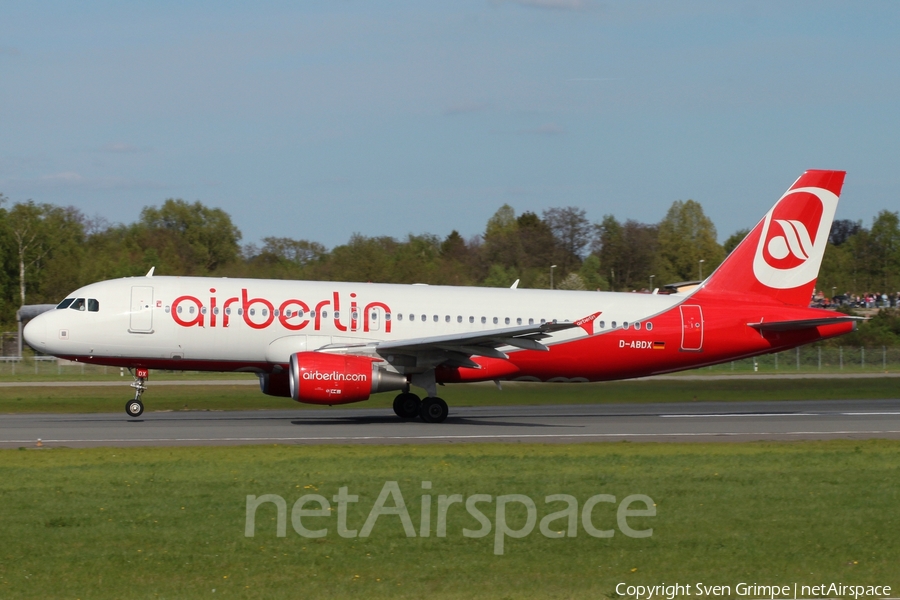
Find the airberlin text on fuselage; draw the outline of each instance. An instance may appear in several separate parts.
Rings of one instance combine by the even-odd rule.
[[[384,332],[391,333],[390,309],[387,304],[377,301],[367,303],[360,311],[355,292],[350,294],[349,312],[341,314],[341,295],[335,291],[330,299],[324,299],[313,304],[294,298],[284,300],[276,307],[276,303],[266,298],[250,298],[247,288],[241,289],[241,295],[222,300],[214,296],[216,289],[210,288],[210,297],[206,304],[197,297],[190,295],[179,296],[172,303],[170,313],[174,321],[181,327],[229,327],[231,318],[236,316],[253,329],[265,329],[277,322],[287,330],[298,331],[312,325],[312,330],[322,330],[323,322],[330,318],[338,331],[370,331],[370,324],[377,324],[380,328],[380,321],[384,320]]]

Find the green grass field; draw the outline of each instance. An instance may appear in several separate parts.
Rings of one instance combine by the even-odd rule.
[[[492,384],[449,385],[439,388],[439,393],[451,407],[461,406],[660,402],[783,400],[862,399],[897,398],[900,393],[900,379],[893,378],[823,380],[807,379],[663,380],[610,382],[587,384],[552,384],[504,383],[502,392]],[[120,412],[133,393],[126,380],[121,387],[0,387],[0,413],[49,412],[67,413]],[[145,410],[206,410],[309,409],[311,405],[295,403],[289,399],[265,396],[254,385],[194,386],[154,386],[150,380],[150,391],[144,395]],[[390,407],[395,393],[377,394],[365,402],[345,405],[346,408]]]
[[[897,482],[900,478],[900,443],[891,441],[837,441],[829,442],[724,444],[630,444],[311,447],[307,446],[0,450],[0,598],[474,598],[616,598],[615,584],[703,583],[735,586],[738,582],[811,585],[832,582],[900,587],[900,548]],[[324,538],[302,538],[291,525],[291,506],[302,494],[320,494],[330,500],[343,485],[360,498],[348,511],[347,527],[360,530],[385,481],[397,481],[415,529],[420,532],[421,494],[432,495],[430,537],[406,537],[399,516],[381,515],[368,538],[338,536],[335,517],[304,517],[303,526],[328,529]],[[564,503],[545,504],[547,494],[570,494],[578,501],[576,537],[547,538],[537,529],[521,539],[505,538],[503,555],[495,555],[496,495],[523,494],[535,500],[538,522]],[[615,504],[597,504],[591,517],[596,528],[615,530],[613,538],[593,538],[583,529],[580,511],[585,500],[597,494],[612,494],[618,502],[630,494],[646,494],[657,505],[655,517],[631,517],[626,523],[635,529],[654,529],[650,538],[624,536],[617,523]],[[446,537],[435,537],[437,497],[442,494],[489,494],[493,501],[478,505],[494,527],[486,538],[464,537],[462,528],[479,529],[479,523],[459,503],[449,508]],[[247,495],[275,494],[287,501],[286,537],[276,537],[276,508],[270,503],[257,509],[255,537],[245,537]],[[505,515],[511,530],[525,526],[525,506],[510,504]],[[566,529],[566,519],[553,521],[551,531]]]
[[[685,375],[704,374],[727,375],[807,373],[806,374],[872,373],[900,373],[900,347],[837,347],[809,345],[787,351],[734,361],[684,372]],[[51,357],[41,357],[36,361],[30,349],[26,348],[24,360],[0,361],[0,382],[22,381],[79,380],[110,381],[129,377],[125,369],[55,360]],[[198,379],[247,378],[246,374],[153,371],[152,379],[183,380]]]

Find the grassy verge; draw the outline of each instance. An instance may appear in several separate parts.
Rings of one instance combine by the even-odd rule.
[[[756,373],[763,374],[871,374],[900,372],[900,347],[837,347],[813,345],[773,354],[733,361],[683,372],[686,375],[747,375]],[[31,381],[114,381],[129,376],[126,369],[55,360],[51,357],[40,357],[37,361],[27,348],[22,361],[0,361],[0,382]],[[153,371],[153,380],[242,379],[253,377],[243,373],[218,373]]]
[[[229,447],[0,451],[0,598],[186,598],[209,597],[258,598],[424,598],[615,598],[615,584],[696,583],[732,585],[742,582],[811,585],[828,582],[900,586],[896,482],[900,473],[900,443],[885,441],[682,445],[680,444],[481,445],[408,447]],[[299,536],[290,524],[291,505],[303,494],[317,493],[331,501],[342,485],[360,500],[348,506],[347,527],[360,531],[385,481],[397,481],[416,533],[420,533],[422,494],[431,494],[431,537],[407,537],[398,516],[380,516],[369,537],[344,538],[337,534],[336,516],[303,518],[308,529],[328,528],[319,540]],[[578,502],[576,536],[550,539],[535,530],[522,539],[505,538],[503,555],[494,554],[497,495],[522,493],[535,501],[538,521],[565,503],[545,504],[547,494],[571,494]],[[612,494],[618,502],[630,494],[647,494],[656,505],[656,517],[629,517],[627,524],[637,530],[654,529],[651,538],[623,536],[614,503],[597,504],[592,517],[595,527],[616,531],[609,539],[587,535],[580,514],[585,500],[597,494]],[[490,494],[492,500],[478,506],[494,527],[486,538],[464,537],[462,529],[479,530],[479,523],[458,503],[448,510],[446,537],[436,537],[437,499],[440,494]],[[277,537],[275,505],[263,505],[256,513],[255,537],[245,537],[247,495],[275,494],[285,499],[288,513],[285,537]],[[505,514],[511,530],[525,527],[525,506],[511,503]],[[551,531],[566,529],[566,519],[553,521]]]
[[[55,362],[37,362],[36,369],[32,361],[17,365],[4,363],[0,363],[0,382],[8,383],[21,382],[50,382],[61,381],[112,382],[119,381],[127,384],[131,382],[132,378],[127,369],[89,365],[60,366]],[[151,376],[153,381],[233,380],[256,380],[254,374],[229,372],[166,371],[154,370]]]
[[[898,379],[875,378],[859,380],[701,380],[631,381],[582,384],[552,384],[504,383],[502,392],[492,384],[449,385],[439,388],[439,394],[452,406],[471,406],[658,402],[788,400],[865,399],[898,398]],[[134,394],[124,381],[122,387],[22,387],[0,388],[0,413],[52,412],[63,413],[117,412],[123,411],[125,402]],[[289,399],[265,396],[254,386],[239,385],[207,386],[153,386],[151,380],[150,391],[143,397],[147,410],[211,410],[306,409],[312,406],[293,402]],[[344,406],[348,408],[389,408],[396,393],[374,395],[369,401]]]

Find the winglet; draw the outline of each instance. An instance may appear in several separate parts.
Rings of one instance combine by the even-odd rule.
[[[575,324],[585,330],[588,335],[593,335],[593,323],[602,313],[598,311],[598,312],[583,318],[576,321],[575,320]]]
[[[148,272],[146,275],[146,277],[152,277],[154,273],[155,267],[154,265]]]

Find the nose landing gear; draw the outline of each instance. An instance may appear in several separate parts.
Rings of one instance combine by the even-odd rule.
[[[128,401],[126,405],[126,413],[131,417],[137,417],[142,414],[144,409],[143,404],[140,400],[136,399]]]
[[[138,417],[143,413],[144,407],[141,398],[142,394],[147,390],[146,382],[149,377],[149,370],[145,368],[137,368],[133,374],[129,367],[129,371],[133,375],[134,381],[130,386],[135,389],[135,397],[127,402],[125,409],[127,414],[131,417]]]

